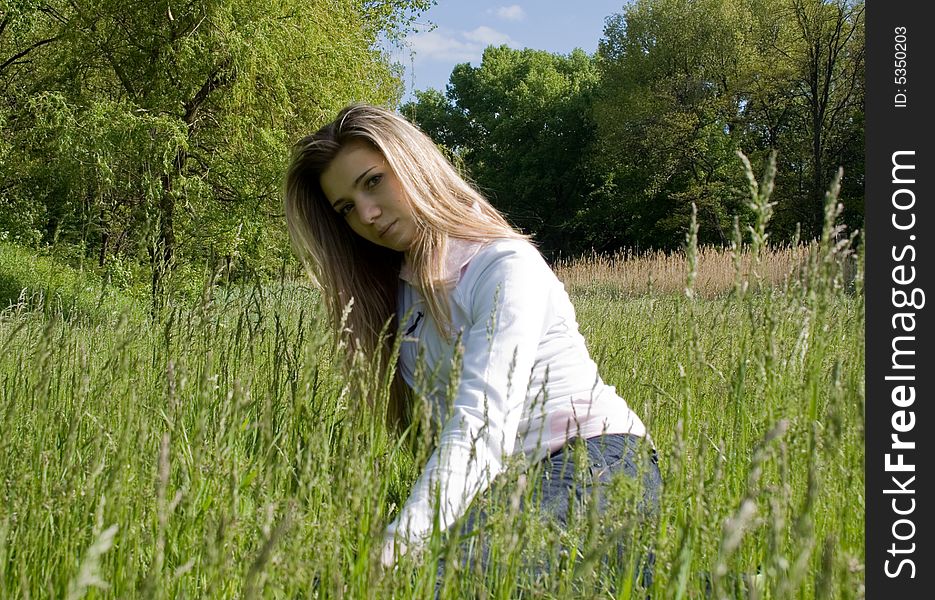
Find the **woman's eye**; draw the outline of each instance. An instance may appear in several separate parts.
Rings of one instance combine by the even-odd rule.
[[[340,206],[337,211],[341,217],[347,217],[353,208],[353,203],[345,203]]]
[[[379,184],[382,179],[383,175],[382,174],[378,174],[371,177],[367,182],[368,188],[372,188]]]

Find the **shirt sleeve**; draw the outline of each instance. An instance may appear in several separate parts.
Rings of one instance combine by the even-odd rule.
[[[465,290],[470,321],[464,334],[461,379],[435,450],[428,460],[399,515],[385,530],[384,550],[395,543],[401,548],[414,546],[431,533],[436,507],[441,531],[449,528],[465,511],[475,495],[487,488],[493,478],[503,470],[505,458],[513,453],[527,389],[540,340],[544,334],[547,321],[548,297],[545,275],[549,268],[531,244],[500,244],[477,256],[469,269],[476,271],[465,276],[470,286]]]

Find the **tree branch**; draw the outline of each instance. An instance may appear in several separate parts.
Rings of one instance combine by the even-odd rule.
[[[184,106],[185,110],[183,121],[188,125],[189,131],[193,128],[198,112],[210,94],[215,90],[228,85],[234,81],[236,76],[235,73],[227,73],[222,75],[221,72],[229,66],[230,60],[225,60],[215,69],[192,99],[186,102]]]
[[[7,59],[4,63],[0,64],[0,73],[15,62],[37,49],[43,46],[58,40],[59,36],[54,37],[38,41],[29,47]]]

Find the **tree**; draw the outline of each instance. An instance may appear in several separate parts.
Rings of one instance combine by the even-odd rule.
[[[462,162],[478,187],[520,228],[534,234],[544,254],[580,250],[575,230],[576,217],[590,190],[590,180],[583,159],[593,139],[594,127],[591,117],[591,96],[598,80],[593,58],[579,49],[565,56],[531,49],[517,50],[502,46],[486,48],[479,67],[461,63],[454,68],[444,97],[436,90],[417,94],[417,101],[401,109]]]
[[[16,91],[3,94],[10,111],[5,128],[24,156],[14,170],[19,185],[5,196],[29,197],[44,189],[49,216],[46,238],[63,231],[62,219],[84,224],[66,230],[83,243],[97,244],[101,261],[118,247],[131,253],[148,252],[154,297],[160,296],[165,277],[177,263],[215,256],[247,255],[260,262],[288,249],[281,224],[279,182],[290,142],[315,128],[352,100],[391,105],[402,93],[397,72],[380,49],[379,36],[398,37],[415,14],[429,6],[429,0],[348,0],[325,2],[234,0],[130,2],[71,0],[57,5],[39,2],[29,14],[41,33],[23,26],[9,47],[34,48],[28,55],[33,68],[16,70]],[[37,47],[40,38],[54,41]]]
[[[606,181],[595,205],[616,207],[616,226],[630,243],[643,247],[672,248],[682,244],[693,204],[697,204],[701,241],[723,243],[730,237],[732,215],[744,212],[741,197],[737,192],[740,174],[734,152],[738,142],[745,86],[750,73],[745,33],[750,17],[741,5],[725,0],[639,0],[608,20],[598,52],[602,83],[594,108],[599,133],[598,163]]]
[[[779,151],[774,239],[789,239],[800,223],[804,237],[820,234],[823,193],[839,165],[847,172],[842,199],[854,209],[847,214],[853,226],[862,221],[863,43],[863,3],[831,0],[638,0],[608,20],[598,54],[602,81],[595,108],[604,185],[596,206],[608,205],[625,209],[617,227],[642,246],[670,247],[681,243],[692,203],[698,205],[701,241],[724,242],[734,213],[747,219],[734,149],[741,149],[756,162],[764,160],[774,148]]]
[[[842,199],[853,213],[855,206],[862,216],[864,65],[864,3],[842,0],[789,0],[786,14],[793,25],[793,40],[789,50],[776,52],[793,66],[785,71],[794,75],[786,83],[793,90],[798,128],[792,130],[800,133],[799,139],[805,148],[803,164],[806,176],[798,190],[807,201],[798,204],[793,217],[803,225],[803,233],[809,237],[820,235],[822,226],[824,193],[838,168],[844,165],[849,184]]]

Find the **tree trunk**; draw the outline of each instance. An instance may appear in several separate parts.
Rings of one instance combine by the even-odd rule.
[[[152,272],[152,285],[151,289],[154,313],[162,308],[165,297],[165,282],[172,270],[175,247],[174,214],[175,203],[174,182],[181,175],[187,155],[183,150],[179,150],[174,161],[175,170],[162,175],[162,194],[159,205],[159,216],[158,235],[150,253]]]
[[[161,307],[166,294],[165,283],[172,270],[174,263],[176,244],[174,228],[174,212],[176,200],[176,184],[183,176],[189,153],[183,148],[179,148],[173,162],[173,169],[162,176],[162,195],[159,208],[159,232],[155,246],[150,251],[152,267],[152,295],[154,312]],[[225,60],[220,63],[198,91],[184,106],[185,112],[182,119],[186,123],[189,141],[194,138],[199,111],[212,92],[233,82],[236,74],[223,72],[229,67],[229,61]]]

